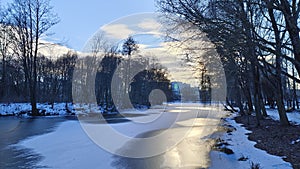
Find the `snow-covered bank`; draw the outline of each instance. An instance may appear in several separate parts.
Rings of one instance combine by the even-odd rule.
[[[289,112],[288,111],[287,116],[289,120],[289,121],[295,124],[300,125],[300,113],[297,111],[292,111],[294,112]],[[279,117],[278,110],[276,109],[267,109],[267,113],[269,117],[270,117],[274,120],[280,121],[279,120],[280,118]]]
[[[48,103],[38,103],[37,106],[40,112],[43,112],[43,115],[50,116],[56,116],[71,115],[69,114],[75,115],[79,114],[96,113],[102,113],[104,109],[100,107],[95,104],[83,104],[75,103],[77,104],[68,103],[66,107],[66,103],[54,103],[53,105]],[[10,103],[4,104],[6,103],[1,103],[0,106],[0,116],[28,116],[28,114],[31,110],[31,104],[29,103]]]
[[[259,164],[261,168],[268,169],[291,169],[292,165],[289,163],[284,161],[281,157],[270,155],[266,151],[255,148],[254,146],[256,143],[252,141],[248,140],[248,136],[246,134],[251,132],[247,130],[239,124],[236,123],[234,119],[234,114],[232,116],[226,119],[225,123],[237,129],[229,133],[225,133],[221,138],[221,139],[230,144],[227,147],[232,150],[233,150],[234,154],[230,155],[220,152],[216,151],[212,151],[210,154],[211,160],[211,164],[210,169],[218,169],[222,166],[221,168],[227,169],[233,168],[238,169],[242,169],[251,168],[251,163],[255,164]]]
[[[30,103],[10,103],[6,104],[2,103],[1,105],[0,103],[0,115],[5,116],[18,115],[27,116],[27,113],[30,112],[31,108],[31,107]],[[54,103],[53,107],[53,109],[51,104],[43,103],[38,103],[37,106],[38,109],[45,112],[43,113],[46,115],[65,115],[68,113],[66,109],[66,104],[64,103]],[[72,111],[71,113],[73,113],[73,107],[72,104],[68,104],[68,110]]]

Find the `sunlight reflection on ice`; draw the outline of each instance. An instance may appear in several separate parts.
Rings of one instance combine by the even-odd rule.
[[[176,124],[187,127],[203,126],[215,125],[214,126],[219,124],[220,122],[221,121],[217,119],[203,118],[197,118],[195,119],[189,119],[184,121],[176,122]]]
[[[168,110],[167,112],[177,113],[186,112],[190,111],[191,110],[187,110],[177,109],[179,110],[176,109],[174,110]]]

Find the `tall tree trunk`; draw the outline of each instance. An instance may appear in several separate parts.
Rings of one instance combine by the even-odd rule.
[[[261,110],[263,117],[267,117],[268,116],[265,106],[265,104],[262,93],[263,93],[261,83],[262,83],[260,77],[258,77],[259,82],[257,83],[259,83],[258,88],[259,93],[258,91],[258,97]]]
[[[4,99],[7,95],[7,89],[8,91],[7,87],[6,74],[6,64],[4,51],[3,50],[2,63],[2,85],[1,94]]]
[[[283,100],[283,94],[282,96],[281,92],[277,92],[276,102],[277,102],[278,111],[280,119],[280,124],[283,126],[288,126],[289,124],[289,123],[286,113]],[[282,85],[278,86],[278,87],[282,87],[280,86]]]
[[[32,82],[32,86],[31,95],[32,95],[31,99],[32,113],[34,116],[37,115],[38,115],[37,104],[37,72],[36,68],[37,70],[36,66],[37,68],[36,61],[36,57],[34,57],[33,73]]]
[[[266,117],[268,116],[265,106],[263,99],[262,94],[263,93],[259,92],[259,100],[262,113],[263,116]]]
[[[295,110],[297,106],[297,109],[299,109],[298,101],[297,96],[296,90],[297,92],[296,87],[296,82],[294,78],[293,81],[293,109]],[[294,66],[292,67],[293,77],[295,77],[295,73]]]
[[[248,84],[245,90],[245,95],[246,97],[249,110],[249,112],[253,112],[254,111],[253,106],[253,102],[252,101],[250,89],[249,85]]]
[[[256,117],[257,121],[257,125],[260,126],[260,121],[262,118],[261,110],[261,106],[259,96],[260,89],[259,91],[259,70],[257,65],[255,64],[253,67],[254,71],[253,69],[254,79],[254,102]]]
[[[299,22],[298,23],[299,15],[299,5],[290,5],[290,2],[286,0],[280,0],[282,7],[282,12],[285,18],[286,24],[286,28],[290,36],[288,37],[290,37],[293,48],[294,57],[296,61],[296,62],[295,66],[298,72],[299,77],[300,75],[300,45],[299,26],[298,28]],[[295,3],[297,2],[292,2]]]
[[[32,78],[30,81],[30,100],[32,112],[32,116],[38,116],[39,114],[37,107],[36,94],[35,90],[36,84],[35,86]]]
[[[277,26],[276,20],[274,14],[274,10],[272,5],[268,4],[268,11],[272,25],[272,26],[274,30],[274,34],[276,42],[276,85],[277,93],[276,91],[276,96],[278,111],[280,119],[280,124],[284,126],[290,125],[289,124],[289,123],[286,113],[283,100],[282,77],[281,79],[282,73],[282,57],[281,59],[282,53],[281,49],[282,47],[282,41],[280,37],[280,32]]]
[[[236,79],[236,82],[235,82],[238,89],[238,92],[236,94],[236,101],[238,105],[240,112],[238,112],[242,115],[245,115],[244,107],[243,107],[241,94],[243,93],[242,90],[241,86],[237,84],[240,84],[238,83],[238,79]]]

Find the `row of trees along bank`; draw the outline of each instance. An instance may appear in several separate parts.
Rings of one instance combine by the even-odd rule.
[[[171,25],[168,35],[171,36],[193,29],[195,33],[191,36],[184,36],[183,41],[189,39],[205,34],[210,41],[214,44],[222,62],[226,75],[228,90],[227,99],[233,101],[239,106],[241,115],[246,113],[243,106],[243,102],[247,104],[247,111],[255,111],[257,119],[257,123],[259,126],[260,119],[267,115],[265,108],[265,103],[272,105],[276,104],[282,125],[289,125],[285,107],[289,105],[289,109],[295,109],[298,105],[296,90],[299,82],[300,66],[300,48],[299,23],[300,1],[296,0],[291,1],[285,0],[212,0],[205,1],[198,0],[156,0],[158,7],[165,17],[164,24]],[[197,50],[194,48],[186,48],[186,50]]]

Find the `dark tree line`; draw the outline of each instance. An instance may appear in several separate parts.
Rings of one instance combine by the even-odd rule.
[[[130,66],[128,60],[121,57],[117,55],[109,55],[111,56],[106,56],[100,61],[100,65],[98,70],[96,74],[95,85],[95,90],[96,94],[97,104],[104,108],[104,112],[116,111],[116,107],[115,102],[119,105],[118,109],[127,108],[133,107],[138,108],[141,106],[151,106],[149,100],[149,96],[151,91],[155,89],[159,89],[163,91],[166,95],[171,97],[172,93],[170,84],[170,80],[168,79],[166,70],[158,67],[150,69],[149,70],[145,64],[147,59],[137,58],[131,59],[130,64],[133,69],[141,68],[139,72],[133,76],[129,77],[128,71],[125,70]],[[163,101],[170,101],[173,99],[169,99]],[[129,100],[126,100],[128,96]]]
[[[117,109],[138,108],[142,106],[151,106],[149,99],[150,92],[156,89],[162,90],[167,97],[171,98],[172,93],[170,81],[167,76],[168,74],[167,69],[162,66],[150,57],[138,55],[139,51],[138,52],[139,47],[136,41],[132,37],[128,37],[122,45],[120,51],[115,50],[109,50],[100,62],[96,76],[96,82],[95,86],[97,103],[102,107],[103,107],[105,112],[114,111]],[[164,101],[170,101],[173,99],[163,100]]]
[[[56,60],[50,59],[44,56],[40,55],[37,59],[37,83],[36,90],[37,96],[36,100],[43,103],[47,102],[52,104],[55,102],[72,102],[72,95],[71,91],[72,87],[72,79],[74,67],[78,56],[69,52],[69,53],[61,57]],[[12,102],[30,102],[30,94],[26,87],[26,79],[22,59],[16,58],[11,58],[4,61],[6,63],[0,62],[1,65],[6,64],[5,77],[6,75],[4,86],[6,87],[1,87],[1,102],[7,103]],[[3,73],[3,68],[0,72]],[[3,76],[1,78],[3,81]]]
[[[195,34],[189,38],[193,38],[205,34],[215,47],[223,64],[227,81],[228,90],[227,97],[228,102],[233,101],[239,106],[241,114],[245,114],[243,102],[247,104],[247,111],[255,111],[258,124],[260,119],[267,115],[265,108],[266,101],[273,108],[276,104],[282,125],[290,125],[287,118],[285,106],[291,106],[294,110],[298,102],[296,92],[296,83],[300,82],[298,77],[300,72],[299,67],[300,60],[299,53],[300,48],[299,23],[300,1],[296,0],[292,1],[284,0],[219,0],[221,1],[211,0],[206,1],[198,0],[158,0],[157,3],[160,9],[165,15],[167,24],[172,23],[178,27],[182,25],[184,30],[193,29]],[[293,104],[289,104],[287,93],[292,93],[292,100]],[[288,92],[287,86],[292,85],[293,92]]]
[[[166,96],[170,97],[172,93],[170,83],[167,76],[167,70],[158,64],[148,58],[143,57],[131,58],[125,57],[123,51],[118,51],[113,48],[102,57],[90,56],[80,57],[75,53],[71,52],[55,59],[39,55],[36,60],[37,64],[37,72],[36,101],[40,103],[48,103],[54,105],[55,102],[63,102],[68,103],[72,102],[79,103],[96,103],[103,109],[104,113],[112,112],[118,110],[114,102],[121,102],[122,108],[129,108],[132,104],[137,108],[142,105],[149,106],[149,95],[152,90],[157,89],[163,90]],[[6,78],[5,84],[6,88],[1,88],[1,92],[6,94],[1,95],[1,102],[9,103],[12,102],[30,102],[30,92],[26,87],[26,77],[22,58],[16,57],[12,57],[5,60],[6,70],[5,74]],[[123,100],[124,95],[130,96],[129,103]],[[115,83],[112,82],[113,76],[116,80]],[[135,75],[135,70],[141,71]],[[113,93],[118,96],[113,99]],[[128,70],[130,64],[132,70]],[[1,75],[4,71],[0,69]],[[95,100],[90,96],[95,96]],[[162,101],[172,101],[170,99]]]

